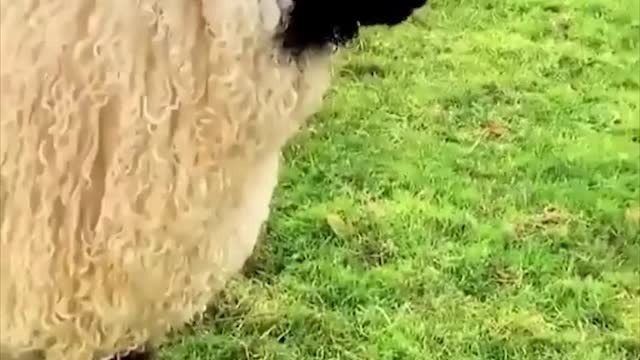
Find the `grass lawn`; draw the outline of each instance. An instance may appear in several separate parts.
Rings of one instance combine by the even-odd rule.
[[[410,22],[393,30],[371,29],[339,57],[336,80],[323,109],[285,151],[286,163],[265,236],[242,276],[232,282],[206,320],[175,336],[162,351],[163,360],[324,359],[517,359],[640,360],[640,2],[636,0],[436,0]]]

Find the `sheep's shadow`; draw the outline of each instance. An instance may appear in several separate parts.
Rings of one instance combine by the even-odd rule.
[[[240,275],[248,279],[255,279],[267,283],[271,283],[275,277],[285,270],[288,260],[286,256],[278,256],[278,254],[273,254],[274,250],[270,245],[274,243],[278,240],[274,234],[269,222],[267,222],[263,227],[261,231],[254,250],[245,263],[240,271]]]

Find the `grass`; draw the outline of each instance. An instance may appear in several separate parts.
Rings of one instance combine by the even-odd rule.
[[[636,360],[640,358],[640,4],[637,0],[437,0],[408,23],[392,30],[371,29],[340,58],[336,81],[323,110],[286,150],[286,164],[265,236],[242,276],[232,282],[203,322],[174,337],[161,353],[164,360],[321,359],[523,359]]]

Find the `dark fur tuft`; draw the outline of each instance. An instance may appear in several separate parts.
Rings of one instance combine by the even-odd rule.
[[[156,351],[147,346],[146,346],[127,352],[129,353],[114,356],[108,360],[156,360],[157,356]]]
[[[284,48],[295,53],[300,53],[306,50],[316,48],[322,48],[332,44],[339,46],[344,45],[357,36],[360,26],[382,25],[393,26],[405,21],[415,10],[426,4],[427,0],[294,0],[293,9],[289,17],[289,21],[282,35],[282,43]]]
[[[121,360],[154,360],[156,359],[155,352],[146,350],[144,351],[136,352],[132,352],[126,355],[125,357],[121,358]]]

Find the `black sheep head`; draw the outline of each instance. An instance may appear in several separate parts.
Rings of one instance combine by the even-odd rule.
[[[288,21],[281,35],[283,48],[298,54],[308,49],[321,48],[332,45],[340,46],[344,45],[357,36],[360,26],[386,25],[393,26],[402,23],[416,10],[426,4],[427,0],[292,0],[292,8],[288,16]]]

